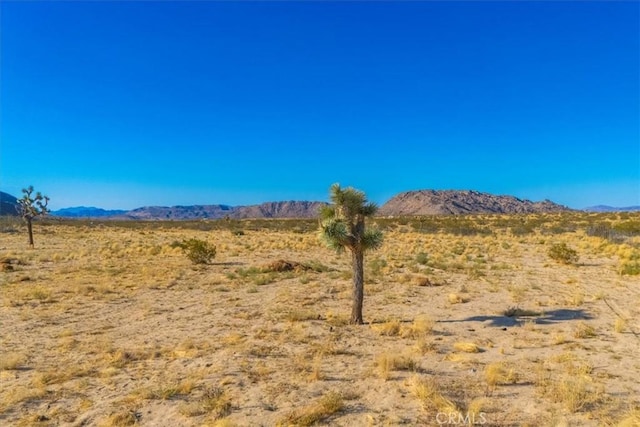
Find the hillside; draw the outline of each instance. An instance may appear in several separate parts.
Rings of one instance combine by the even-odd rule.
[[[325,206],[326,202],[294,201],[286,201],[284,202],[269,202],[258,205],[244,206],[238,207],[230,217],[234,218],[242,219],[247,218],[310,218],[317,217],[320,207]]]
[[[121,215],[128,211],[122,210],[107,210],[99,208],[91,207],[87,207],[81,206],[79,207],[75,207],[65,208],[50,212],[52,215],[61,217],[72,218],[100,218]]]
[[[593,206],[582,209],[588,212],[631,212],[640,211],[640,206],[616,207],[605,205],[596,205],[598,206]]]
[[[178,206],[168,207],[145,207],[126,212],[121,217],[132,219],[155,220],[183,220],[206,219],[218,219],[227,217],[235,219],[256,218],[309,218],[317,216],[318,210],[325,202],[295,201],[284,201],[282,202],[269,202],[258,205],[239,206],[215,205]]]
[[[429,215],[474,214],[480,213],[493,214],[534,213],[567,211],[571,209],[547,200],[540,202],[535,202],[519,199],[513,196],[495,195],[473,191],[439,190],[420,190],[401,193],[393,197],[380,208],[379,215],[384,216]]]
[[[182,220],[205,219],[219,219],[231,214],[235,208],[227,205],[195,205],[193,206],[174,206],[170,207],[156,206],[138,208],[124,213],[122,216],[128,219],[145,220]]]
[[[0,192],[0,215],[8,215],[15,216],[19,215],[17,199],[15,197],[3,192]]]

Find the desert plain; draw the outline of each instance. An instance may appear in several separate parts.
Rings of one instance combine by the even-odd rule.
[[[0,225],[0,424],[10,426],[265,426],[284,425],[386,426],[403,425],[572,426],[640,426],[640,214],[568,213],[554,214],[438,217],[377,219],[368,223],[385,231],[385,242],[380,250],[365,254],[364,325],[351,325],[351,267],[349,254],[337,254],[321,244],[315,220],[122,221],[46,220],[34,223],[35,248],[28,248],[24,223],[4,218]],[[192,264],[179,243],[194,238],[216,245],[216,257],[208,264]],[[567,260],[550,256],[550,249],[563,243],[578,256]]]

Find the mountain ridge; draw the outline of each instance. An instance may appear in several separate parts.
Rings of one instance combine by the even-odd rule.
[[[471,190],[438,190],[424,189],[398,193],[379,207],[378,216],[460,215],[465,214],[500,214],[558,212],[575,210],[562,205],[546,200],[536,202],[509,195],[497,195]],[[266,202],[262,204],[234,206],[222,204],[201,205],[145,206],[130,210],[106,210],[101,208],[80,206],[60,209],[52,212],[53,216],[65,218],[93,218],[127,220],[187,220],[228,218],[233,219],[268,218],[312,218],[317,217],[318,210],[329,203],[319,201],[289,201]],[[16,198],[7,193],[0,192],[0,215],[18,215]],[[640,210],[638,206],[619,208],[602,205],[598,205],[580,210],[595,212],[616,212]]]
[[[51,212],[51,215],[62,217],[71,218],[97,218],[113,216],[119,215],[123,214],[127,212],[126,210],[106,210],[101,208],[81,206],[73,207],[59,209]]]

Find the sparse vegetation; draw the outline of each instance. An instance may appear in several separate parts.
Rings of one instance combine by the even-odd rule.
[[[548,254],[550,258],[558,262],[566,264],[575,264],[578,262],[579,258],[576,250],[571,248],[564,242],[553,244],[550,248]]]
[[[34,248],[33,229],[33,219],[46,215],[49,211],[47,207],[48,206],[49,198],[38,192],[32,197],[34,190],[33,186],[30,186],[22,190],[23,194],[22,198],[18,199],[20,214],[27,225],[28,236],[29,240],[29,246]]]
[[[69,424],[106,426],[167,423],[187,426],[214,425],[434,425],[439,410],[460,424],[486,420],[486,425],[553,425],[556,416],[568,425],[629,425],[640,402],[636,367],[638,275],[619,274],[622,263],[638,262],[638,237],[626,232],[623,243],[584,233],[591,223],[615,224],[635,219],[614,214],[565,213],[556,215],[427,217],[420,226],[419,219],[369,218],[387,237],[385,245],[366,263],[366,299],[372,313],[370,327],[354,327],[345,306],[352,302],[352,260],[324,250],[317,237],[317,220],[257,220],[161,222],[75,221],[41,218],[37,225],[47,243],[39,251],[30,251],[21,233],[3,232],[0,253],[0,305],[3,331],[0,346],[0,416],[7,425]],[[179,243],[203,237],[203,231],[225,258],[204,268],[191,268]],[[547,253],[551,244],[560,240],[581,253],[582,267],[552,262]],[[491,230],[492,234],[475,233],[463,236],[448,227]],[[510,228],[524,222],[533,231],[515,237]],[[535,394],[536,404],[525,411],[520,410]],[[231,235],[238,228],[246,232],[241,237]],[[419,253],[430,254],[421,264]]]
[[[303,426],[311,426],[327,420],[333,415],[344,409],[344,399],[339,393],[333,392],[329,392],[323,396],[315,403],[311,405],[292,412],[283,420],[278,425],[286,426],[290,425]]]
[[[181,248],[182,248],[189,260],[196,264],[209,264],[216,254],[216,246],[202,240],[193,238],[182,241],[176,245]]]

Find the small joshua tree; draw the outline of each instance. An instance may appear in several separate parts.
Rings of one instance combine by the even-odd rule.
[[[368,202],[363,192],[350,187],[342,189],[339,184],[333,184],[330,190],[330,197],[332,205],[324,207],[320,212],[321,219],[320,228],[320,236],[328,246],[340,253],[346,248],[351,252],[352,258],[353,280],[353,302],[350,323],[355,324],[363,324],[363,317],[362,313],[364,292],[364,252],[377,249],[383,244],[383,234],[379,229],[365,229],[365,218],[374,215],[378,207],[373,203]]]
[[[29,244],[32,248],[34,246],[32,226],[32,220],[37,217],[46,215],[49,211],[47,207],[49,200],[48,196],[43,196],[39,191],[32,197],[34,189],[32,185],[22,191],[24,195],[21,199],[18,199],[18,209],[22,217],[27,224],[29,239]]]

